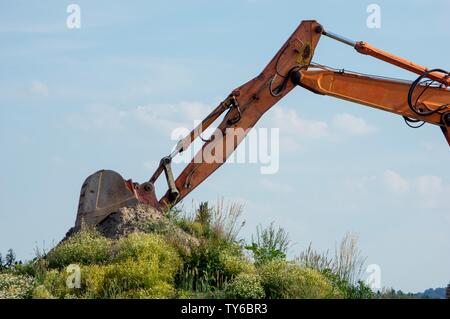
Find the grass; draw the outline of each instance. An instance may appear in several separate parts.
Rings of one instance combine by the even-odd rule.
[[[321,273],[338,289],[342,292],[345,298],[360,299],[366,299],[375,296],[370,289],[365,283],[361,281],[361,277],[365,260],[357,246],[358,235],[348,232],[335,248],[334,254],[334,258],[330,256],[329,251],[323,252],[319,252],[314,249],[311,243],[296,259],[296,263],[303,267],[313,269]]]
[[[34,260],[23,265],[5,268],[0,273],[0,295],[12,298],[241,298],[249,299],[268,298],[367,298],[368,294],[356,293],[364,290],[350,282],[357,276],[356,268],[359,263],[355,241],[346,238],[341,244],[334,262],[326,255],[319,255],[311,248],[294,261],[286,261],[286,251],[290,243],[288,235],[282,228],[276,228],[273,223],[266,229],[259,225],[250,245],[238,237],[244,224],[241,220],[243,206],[239,204],[226,204],[221,199],[213,208],[204,202],[190,215],[174,208],[166,213],[168,224],[142,224],[138,231],[116,240],[107,239],[91,228],[84,228],[43,255],[37,256]],[[66,271],[66,266],[77,264],[80,270],[80,288],[69,288],[67,282],[71,273]],[[183,248],[187,237],[191,240],[188,249]],[[249,251],[253,258],[249,258]]]

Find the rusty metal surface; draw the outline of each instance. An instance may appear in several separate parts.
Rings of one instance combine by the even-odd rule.
[[[81,190],[77,216],[75,224],[75,228],[80,228],[82,224],[89,225],[96,225],[113,212],[117,211],[120,207],[129,206],[134,206],[139,202],[134,191],[129,189],[121,175],[111,170],[100,170],[88,177],[83,184]]]
[[[147,182],[142,184],[134,186],[134,190],[136,194],[136,196],[139,202],[149,205],[159,210],[160,209],[160,205],[158,201],[155,192],[155,188],[152,182]]]

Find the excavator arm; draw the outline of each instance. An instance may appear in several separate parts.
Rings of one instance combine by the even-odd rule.
[[[264,113],[274,105],[294,88],[295,84],[290,80],[292,72],[301,69],[307,69],[311,62],[313,54],[321,35],[316,31],[321,25],[315,21],[303,21],[261,73],[255,78],[232,91],[230,95],[197,126],[186,138],[179,142],[171,156],[183,151],[217,118],[226,110],[228,111],[214,133],[212,138],[205,143],[202,148],[174,182],[171,176],[168,176],[169,191],[159,201],[162,206],[173,205],[182,199],[194,189],[225,162]],[[149,181],[153,184],[161,172],[160,168]],[[169,162],[171,158],[165,157],[162,161]]]
[[[440,126],[449,144],[450,140],[450,90],[446,89],[450,82],[448,73],[442,70],[430,70],[425,67],[376,48],[365,42],[355,42],[324,30],[322,26],[313,22],[302,23],[259,77],[238,88],[230,95],[238,105],[242,103],[246,106],[239,113],[239,121],[230,126],[229,117],[225,117],[218,128],[218,134],[214,134],[214,139],[206,142],[191,162],[174,182],[169,182],[169,191],[159,200],[162,206],[175,204],[182,199],[218,168],[231,154],[260,117],[266,111],[285,95],[297,84],[315,93],[331,96],[393,113],[402,116],[407,123],[426,122]],[[310,49],[301,45],[289,45],[300,39],[295,36],[301,36],[300,42],[306,33],[310,38],[309,43],[316,45],[319,39],[318,35],[324,35],[354,47],[357,52],[368,55],[413,72],[437,82],[439,86],[416,85],[408,81],[366,75],[338,70],[311,63]],[[208,126],[210,122],[205,125],[201,124],[179,143],[174,153],[184,150],[198,135],[194,132],[200,132]],[[279,92],[275,95],[272,82],[278,74],[276,61],[283,56],[284,67],[283,82],[278,85]],[[289,62],[285,49],[291,50],[305,57],[301,62],[294,58]],[[210,154],[218,150],[221,155]],[[306,27],[307,32],[298,32]],[[150,181],[154,183],[156,174]],[[316,36],[314,41],[312,35]]]
[[[161,210],[179,202],[205,180],[226,161],[261,117],[267,111],[295,87],[300,86],[316,93],[343,99],[393,113],[402,116],[409,125],[416,124],[421,121],[439,126],[450,145],[450,82],[449,73],[440,69],[430,70],[417,64],[376,48],[365,42],[356,42],[327,31],[316,21],[303,21],[300,25],[258,76],[234,90],[182,140],[178,142],[173,152],[161,160],[159,165],[149,181],[141,184],[134,183],[130,180],[124,181],[120,175],[114,171],[102,170],[88,177],[82,187],[75,228],[79,228],[83,224],[96,225],[121,207],[144,203]],[[373,76],[333,69],[313,63],[312,58],[317,45],[322,35],[351,46],[359,53],[371,56],[420,75],[415,82],[411,82]],[[178,176],[174,178],[171,166],[172,159],[179,153],[186,151],[197,137],[205,142],[202,148]],[[167,192],[158,200],[155,193],[154,184],[164,171],[168,187]],[[200,135],[224,114],[214,133],[208,140],[204,140]]]
[[[420,106],[422,110],[438,110],[426,115],[419,111],[415,112],[409,105],[407,97],[411,88],[412,82],[373,76],[340,70],[335,70],[321,66],[319,68],[297,71],[293,76],[293,80],[297,84],[317,94],[326,95],[364,105],[399,115],[411,122],[421,121],[440,126],[449,144],[450,144],[449,125],[447,118],[447,125],[444,117],[449,116],[450,107],[440,108],[450,101],[450,90],[440,87],[422,87],[414,91],[411,98],[415,101],[415,104]]]

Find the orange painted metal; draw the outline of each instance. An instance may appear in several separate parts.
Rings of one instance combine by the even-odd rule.
[[[416,63],[412,62],[408,60],[397,56],[390,53],[377,48],[364,41],[356,42],[355,48],[359,53],[371,56],[402,68],[417,74],[421,75],[429,71],[429,69]],[[450,79],[447,74],[445,74],[438,72],[431,72],[428,77],[433,80],[443,82],[445,85],[450,86]]]
[[[408,105],[407,98],[411,83],[407,81],[368,76],[356,73],[350,73],[325,70],[310,69],[300,71],[300,85],[316,93],[334,97],[365,105],[389,112],[430,123],[435,125],[444,126],[441,119],[443,114],[450,111],[450,107],[427,116],[421,116],[412,111]],[[445,88],[433,87],[429,87],[419,99],[417,103],[429,110],[434,110],[450,101],[450,90]],[[416,91],[412,97],[415,101],[421,91]]]
[[[204,130],[215,122],[224,112],[228,111],[216,130],[221,134],[213,134],[215,138],[207,141],[175,181],[175,185],[180,194],[176,200],[171,199],[168,191],[159,201],[161,206],[173,205],[180,201],[223,164],[263,114],[288,93],[298,84],[316,93],[323,94],[369,106],[409,118],[423,121],[440,126],[450,146],[450,128],[442,117],[450,111],[449,106],[429,115],[421,115],[416,113],[409,107],[407,98],[411,83],[406,81],[367,76],[361,74],[312,69],[310,63],[321,34],[326,34],[321,25],[315,21],[303,21],[267,66],[260,75],[235,90],[218,106],[186,137],[178,143],[173,155],[186,150],[189,146]],[[359,53],[366,54],[420,75],[431,71],[427,68],[377,48],[362,41],[351,44]],[[450,94],[448,88],[429,87],[416,103],[425,110],[434,110],[449,102]],[[428,78],[442,83],[448,87],[450,83],[447,73],[430,72]],[[163,170],[161,164],[149,181],[154,183]],[[241,133],[228,135],[226,133],[228,128],[239,129]],[[282,86],[282,90],[274,95],[272,90],[278,86]],[[343,41],[339,36],[331,35],[331,37]],[[294,75],[298,75],[297,81],[291,81]],[[419,96],[414,91],[413,100]],[[234,124],[233,119],[239,119]],[[349,40],[343,42],[350,44]],[[204,158],[207,153],[209,158]]]
[[[192,140],[213,123],[215,119],[227,109],[231,99],[236,99],[240,108],[232,107],[217,127],[219,131],[225,133],[227,128],[236,129],[240,134],[234,136],[217,134],[221,136],[205,143],[200,151],[195,155],[193,159],[181,173],[175,182],[179,195],[175,203],[170,201],[168,192],[159,200],[162,205],[174,204],[182,199],[193,190],[211,174],[222,165],[264,113],[294,88],[294,84],[289,80],[290,72],[295,67],[307,67],[310,63],[315,49],[322,33],[316,31],[320,24],[315,21],[303,21],[300,25],[265,68],[258,76],[245,84],[232,91],[225,101],[220,104],[208,117],[179,144],[185,150]],[[271,83],[274,90],[280,85],[285,85],[279,94],[272,95],[269,90]],[[212,159],[217,154],[212,150],[220,150],[219,160]],[[209,158],[202,158],[204,154],[215,153]],[[233,120],[240,118],[237,123],[230,124]]]

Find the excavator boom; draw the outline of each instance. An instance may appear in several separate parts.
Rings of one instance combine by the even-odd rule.
[[[439,126],[442,125],[441,119],[446,110],[443,109],[427,116],[416,114],[409,106],[406,98],[413,82],[394,79],[372,76],[341,70],[335,70],[327,68],[311,69],[308,70],[300,70],[296,76],[298,80],[297,84],[315,93],[319,94],[326,95],[360,104],[365,105],[406,117],[415,119]],[[436,109],[450,101],[450,90],[439,87],[429,87],[423,94],[417,89],[413,94],[413,99],[418,101],[424,108],[432,110]]]
[[[124,179],[116,172],[107,170],[99,171],[87,178],[81,191],[76,224],[76,228],[80,228],[82,224],[96,225],[102,222],[110,214],[125,206],[133,206],[139,203],[147,204],[161,211],[178,203],[219,168],[234,151],[257,122],[265,113],[297,85],[316,93],[346,100],[396,114],[402,116],[409,125],[423,121],[440,127],[450,145],[450,82],[449,73],[440,69],[430,69],[376,48],[365,42],[356,42],[325,30],[317,21],[303,21],[260,74],[253,79],[234,90],[182,140],[178,142],[173,152],[162,159],[154,173],[147,182],[140,184]],[[372,76],[329,68],[312,62],[313,54],[322,35],[352,46],[357,52],[371,56],[420,75],[414,82]],[[176,179],[173,175],[171,165],[172,159],[179,153],[186,151],[196,138],[200,138],[205,142],[202,148],[180,174]],[[154,184],[164,171],[168,187],[167,192],[158,200],[155,193]],[[202,133],[224,114],[212,136],[207,141],[200,137]]]

